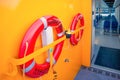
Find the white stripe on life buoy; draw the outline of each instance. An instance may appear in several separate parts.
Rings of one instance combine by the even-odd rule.
[[[26,68],[25,69],[25,73],[30,71],[35,65],[35,61],[34,61]]]
[[[43,22],[44,28],[45,30],[48,26],[47,21],[44,17],[42,17],[39,19]]]
[[[64,32],[60,32],[62,33],[58,33],[57,36],[60,37],[64,35]]]
[[[70,30],[70,32],[74,32],[76,30]]]

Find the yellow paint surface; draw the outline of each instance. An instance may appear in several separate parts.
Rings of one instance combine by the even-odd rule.
[[[12,1],[6,0],[0,0],[0,45],[0,61],[1,59],[0,68],[0,80],[52,80],[56,78],[56,80],[74,80],[74,78],[79,70],[81,65],[90,66],[90,62],[91,44],[91,0],[10,0]],[[76,46],[72,46],[69,41],[69,39],[66,39],[64,45],[61,55],[56,65],[52,68],[50,68],[49,72],[43,76],[39,78],[34,79],[23,75],[21,70],[19,66],[17,67],[18,73],[14,76],[8,76],[4,74],[8,72],[10,73],[10,72],[15,69],[8,63],[9,59],[9,57],[13,57],[17,58],[18,56],[20,44],[22,40],[25,33],[31,24],[37,19],[43,16],[48,15],[53,15],[58,17],[61,21],[65,30],[69,29],[71,22],[73,18],[77,13],[79,13],[83,14],[85,21],[85,28],[84,33],[82,38]],[[56,72],[56,74],[53,74],[53,70],[57,71]],[[41,56],[36,59],[41,58],[42,55],[44,56],[44,54],[42,54]],[[65,62],[66,59],[69,62]]]

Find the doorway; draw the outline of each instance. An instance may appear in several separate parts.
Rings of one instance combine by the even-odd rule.
[[[92,50],[91,63],[92,67],[94,67],[98,68],[112,72],[119,73],[120,75],[120,37],[119,39],[120,33],[120,29],[119,31],[120,25],[119,27],[120,23],[119,24],[120,20],[119,20],[120,18],[118,14],[120,14],[115,10],[117,10],[115,6],[114,5],[114,0],[93,0],[93,13],[92,17],[93,19],[92,23],[93,21],[92,34]]]

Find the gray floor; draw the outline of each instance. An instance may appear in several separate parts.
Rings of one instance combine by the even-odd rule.
[[[103,71],[99,69],[93,68],[89,67],[91,68],[85,68],[81,67],[81,69],[78,73],[78,74],[75,78],[74,80],[120,80],[120,75],[112,73],[106,72],[108,71]]]
[[[120,38],[116,35],[112,35],[108,34],[110,35],[105,35],[101,32],[97,32],[96,30],[95,41],[94,45],[95,44],[101,46],[112,48],[120,49]]]

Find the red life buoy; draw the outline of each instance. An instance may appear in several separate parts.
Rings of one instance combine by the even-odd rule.
[[[70,31],[73,32],[76,28],[76,24],[77,26],[78,21],[80,21],[80,26],[83,27],[84,25],[84,18],[82,14],[78,13],[73,19],[72,23],[70,27]],[[80,30],[79,34],[77,38],[76,39],[75,34],[71,34],[70,41],[72,45],[76,45],[81,38],[83,34],[83,30]]]
[[[34,53],[34,49],[37,37],[39,36],[41,32],[49,26],[54,27],[55,27],[57,34],[57,39],[61,38],[61,36],[62,38],[64,34],[62,25],[58,18],[54,16],[45,16],[35,21],[28,30],[25,35],[23,39],[20,47],[19,58],[23,58],[25,54],[26,42],[28,43],[28,48],[26,52],[26,56],[32,53],[33,51]],[[50,65],[50,62],[46,60],[46,62],[42,64],[37,64],[34,60],[34,59],[31,60],[25,63],[25,72],[24,72],[27,76],[32,77],[34,78],[39,77],[47,73],[49,69]],[[57,61],[59,57],[62,50],[63,45],[64,41],[61,42],[55,46],[53,53],[53,55],[55,62]],[[23,65],[20,66],[23,68]]]

